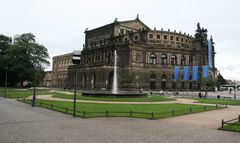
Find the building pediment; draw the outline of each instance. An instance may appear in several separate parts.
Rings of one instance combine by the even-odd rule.
[[[140,19],[137,18],[133,20],[124,21],[120,21],[119,24],[121,26],[131,28],[136,30],[140,29],[144,29],[142,28],[146,29],[150,29],[147,25],[143,23]]]

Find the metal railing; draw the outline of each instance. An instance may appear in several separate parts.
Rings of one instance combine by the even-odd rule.
[[[188,114],[192,113],[196,113],[211,110],[225,108],[227,108],[227,105],[222,105],[216,104],[216,106],[211,106],[195,107],[191,107],[183,109],[170,109],[166,111],[162,112],[142,112],[130,110],[128,111],[111,111],[109,110],[96,112],[90,111],[82,111],[76,110],[76,116],[83,118],[102,117],[130,117],[139,118],[154,119],[158,119],[163,118],[176,116]],[[69,114],[73,114],[73,108],[57,106],[53,104],[50,104],[39,101],[37,101],[35,105],[41,107]],[[30,104],[33,102],[31,100],[27,100],[24,98],[22,99],[16,99],[19,101]]]
[[[224,121],[224,119],[222,119],[221,124],[221,128],[224,128],[224,125],[229,125],[240,126],[240,124],[236,124],[235,122],[240,122],[240,115],[238,115],[238,117],[230,120]]]

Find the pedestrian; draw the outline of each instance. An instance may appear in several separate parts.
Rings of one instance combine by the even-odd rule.
[[[229,94],[231,94],[232,90],[232,88],[229,89]]]

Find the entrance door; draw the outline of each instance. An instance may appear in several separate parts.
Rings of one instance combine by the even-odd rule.
[[[161,88],[162,90],[166,90],[166,75],[164,73],[161,77]]]
[[[161,89],[164,90],[166,89],[166,81],[161,81]]]
[[[156,83],[156,75],[152,74],[150,77],[150,88],[151,90],[156,89],[156,85],[155,87]]]
[[[150,81],[150,89],[155,89],[155,81]]]
[[[113,72],[112,70],[109,74],[108,85],[108,89],[112,89],[113,79]]]

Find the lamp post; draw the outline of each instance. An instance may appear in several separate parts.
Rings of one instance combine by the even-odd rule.
[[[36,95],[36,69],[34,72],[34,85],[33,94],[32,103],[32,107],[35,107]]]
[[[75,74],[74,79],[74,102],[73,117],[77,116],[76,115],[76,96],[77,82],[77,65],[80,64],[81,56],[81,55],[80,51],[75,51],[74,50],[73,55],[72,61],[75,66],[75,67],[74,71],[75,69],[74,76]]]
[[[5,99],[7,95],[7,78],[8,74],[7,76],[8,67],[5,67]]]
[[[234,99],[236,99],[236,95],[237,85],[236,83],[234,86]]]

